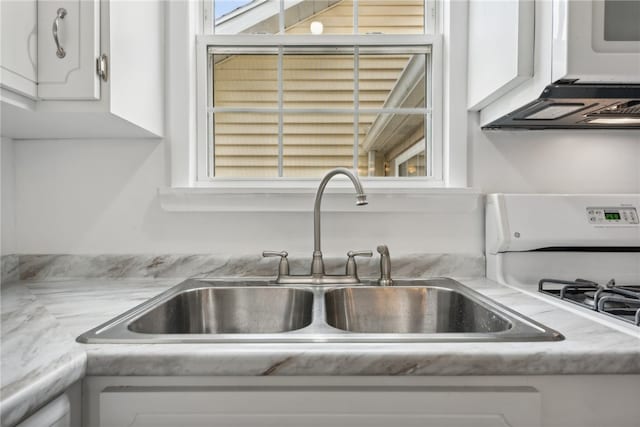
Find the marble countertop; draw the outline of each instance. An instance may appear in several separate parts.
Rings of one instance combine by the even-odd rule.
[[[479,292],[563,334],[566,340],[554,342],[500,343],[420,343],[380,344],[370,343],[348,344],[309,343],[257,344],[77,344],[75,337],[178,283],[180,279],[139,279],[89,279],[30,281],[16,282],[2,287],[2,358],[1,399],[2,425],[11,425],[33,411],[85,375],[127,375],[131,376],[204,375],[256,376],[261,375],[529,375],[580,374],[640,374],[640,334],[619,331],[517,289],[506,287],[485,279],[459,280]]]

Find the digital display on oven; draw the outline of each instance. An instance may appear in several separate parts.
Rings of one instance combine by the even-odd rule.
[[[605,211],[604,214],[605,219],[608,220],[620,220],[621,218],[621,216],[619,212],[609,212]]]
[[[618,208],[609,206],[610,207],[587,207],[586,211],[589,223],[596,225],[611,226],[626,226],[631,225],[636,226],[640,226],[640,219],[636,207],[631,206]]]

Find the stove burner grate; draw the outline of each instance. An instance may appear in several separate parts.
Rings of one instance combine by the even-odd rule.
[[[595,282],[578,278],[572,281],[553,279],[541,279],[538,284],[539,292],[573,303],[586,308],[606,314],[627,322],[640,326],[640,286],[626,285],[616,285],[614,278],[602,286]]]

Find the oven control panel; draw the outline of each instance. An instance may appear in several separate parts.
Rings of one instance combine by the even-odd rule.
[[[599,225],[630,225],[639,224],[639,219],[637,211],[635,207],[587,207],[586,211],[589,223]]]

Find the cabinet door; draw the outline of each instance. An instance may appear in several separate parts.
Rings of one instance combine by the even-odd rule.
[[[72,1],[38,1],[38,98],[48,100],[94,100],[100,98],[100,81],[96,71],[96,61],[100,53],[100,0],[74,0]],[[58,44],[57,46],[53,32],[57,27]]]
[[[215,388],[109,387],[100,394],[100,426],[107,427],[129,426],[140,427],[260,427],[264,426],[281,427],[456,427],[541,427],[541,403],[538,391],[529,387],[430,387],[408,390],[373,391],[367,388],[329,389],[244,389],[240,387],[232,389]]]
[[[533,76],[534,56],[534,35],[535,13],[534,1],[528,0],[469,0],[468,65],[468,109],[474,111],[480,110],[512,89]]]
[[[36,17],[36,0],[9,0],[2,0],[0,4],[0,39],[1,43],[0,70],[0,85],[13,91],[32,98],[36,98],[36,51],[37,34]]]

